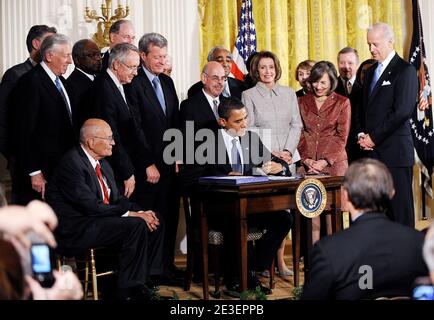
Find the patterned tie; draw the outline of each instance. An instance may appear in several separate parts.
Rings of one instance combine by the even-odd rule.
[[[352,85],[350,81],[348,80],[346,80],[345,83],[347,93],[348,97],[351,93],[352,89]]]
[[[165,115],[166,113],[166,107],[164,97],[162,91],[160,82],[158,77],[156,75],[152,81],[153,86],[155,91],[161,107],[164,113]]]
[[[237,146],[237,141],[238,141],[235,137],[232,141],[231,157],[232,167],[232,171],[234,172],[238,172],[242,173],[242,167],[240,155]]]
[[[102,187],[103,193],[103,200],[104,204],[109,204],[109,197],[108,190],[104,182],[103,177],[100,166],[98,163],[95,168],[96,175]]]
[[[213,111],[215,116],[217,120],[219,119],[218,110],[218,100],[214,99],[216,100],[213,100]]]
[[[226,80],[224,86],[224,91],[223,89],[222,95],[227,98],[231,96],[229,89],[229,87],[228,80]]]
[[[60,78],[58,77],[56,77],[55,80],[55,84],[57,89],[61,95],[63,99],[67,109],[70,120],[72,123],[72,116],[70,107],[68,103],[68,101],[63,90],[60,82]]]
[[[382,63],[378,63],[378,65],[375,71],[374,76],[371,83],[370,89],[370,93],[372,93],[374,88],[380,77],[383,66]]]

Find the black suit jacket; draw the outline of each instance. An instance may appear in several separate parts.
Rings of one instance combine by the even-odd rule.
[[[102,173],[106,180],[110,189],[110,204],[104,204],[101,188],[92,165],[84,152],[80,146],[76,146],[64,155],[55,171],[52,180],[48,185],[47,196],[47,201],[52,207],[59,219],[59,224],[55,231],[56,236],[65,248],[74,248],[76,240],[87,236],[84,232],[92,232],[92,229],[88,227],[94,219],[106,217],[120,217],[128,211],[139,211],[140,207],[130,201],[121,195],[116,185],[114,175],[112,169],[106,160],[99,160]]]
[[[311,267],[304,286],[302,299],[342,299],[346,300],[365,299],[370,299],[383,296],[411,296],[412,283],[417,276],[425,276],[428,272],[422,257],[422,249],[424,238],[423,234],[413,229],[391,221],[383,213],[365,213],[357,219],[350,228],[321,239],[313,248],[311,259]],[[360,290],[359,281],[366,283],[362,277],[367,275],[366,268],[372,267],[372,289]]]
[[[253,175],[253,169],[260,166],[264,163],[271,160],[272,158],[270,151],[265,147],[257,134],[248,130],[244,136],[240,137],[240,141],[243,157],[243,175]],[[210,163],[207,163],[203,175],[207,176],[209,175],[213,176],[226,175],[233,171],[221,131],[219,130],[216,136],[217,140],[215,154],[217,158]],[[287,164],[283,161],[273,158],[273,161],[277,161],[285,166],[287,172],[289,172]]]
[[[101,64],[102,62],[101,66],[101,70],[102,72],[106,71],[107,67],[108,69],[109,58],[110,54],[108,49],[104,54],[103,53]]]
[[[12,124],[13,120],[11,117],[9,108],[10,104],[9,100],[10,94],[17,83],[19,78],[24,74],[29,71],[34,67],[28,58],[26,61],[20,64],[14,66],[8,69],[4,74],[2,80],[0,84],[0,153],[8,157],[10,153],[10,147],[9,143],[10,135],[10,131]]]
[[[141,167],[146,168],[149,164],[147,150],[147,141],[136,120],[138,116],[132,106],[127,104],[123,98],[119,90],[107,71],[103,71],[94,81],[90,90],[89,108],[93,116],[105,120],[111,127],[115,141],[115,145],[113,148],[113,154],[109,160],[115,172],[118,182],[125,181],[135,173],[135,169]]]
[[[418,87],[418,81],[415,68],[410,64],[402,59],[396,54],[382,74],[371,93],[369,91],[377,63],[372,66],[366,73],[363,90],[363,101],[360,108],[356,110],[355,127],[355,133],[363,132],[368,133],[375,144],[374,151],[367,153],[367,156],[376,158],[383,162],[389,167],[405,167],[412,166],[414,162],[414,149],[409,120],[415,110],[416,106]]]
[[[235,97],[241,100],[242,92],[246,90],[247,86],[244,82],[234,78],[228,76],[227,80],[229,84],[229,89],[232,97]],[[188,91],[188,98],[193,97],[196,93],[200,92],[203,87],[203,83],[200,81],[192,85]]]
[[[179,102],[173,80],[165,74],[161,74],[158,76],[161,84],[166,105],[166,113],[163,112],[152,84],[149,80],[142,66],[138,71],[138,75],[134,78],[131,84],[125,86],[128,99],[138,114],[140,127],[143,131],[148,142],[147,161],[150,164],[155,164],[160,172],[160,175],[166,175],[170,173],[173,166],[166,164],[163,158],[163,152],[168,143],[163,140],[164,133],[169,129],[179,129]]]
[[[15,82],[24,74],[29,71],[33,68],[33,66],[29,58],[24,62],[16,65],[8,69],[4,74],[2,78],[2,83],[11,82]]]
[[[11,94],[14,114],[14,151],[16,155],[17,172],[30,180],[28,174],[41,169],[47,181],[62,156],[68,150],[77,142],[77,131],[75,127],[76,117],[74,98],[64,78],[59,77],[68,93],[72,111],[72,122],[69,116],[67,107],[61,95],[55,85],[41,65],[39,64],[20,78],[17,85]]]
[[[82,72],[76,69],[75,69],[67,79],[67,82],[73,93],[74,94],[77,107],[76,109],[77,113],[78,125],[77,127],[81,127],[85,120],[89,119],[89,112],[86,100],[89,99],[89,90],[93,82],[93,81]]]

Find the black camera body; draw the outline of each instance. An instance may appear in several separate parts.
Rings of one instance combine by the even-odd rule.
[[[45,243],[33,243],[31,246],[31,263],[34,280],[35,279],[40,283],[42,287],[49,288],[54,284],[54,277],[52,271],[53,260],[52,251],[50,247]]]

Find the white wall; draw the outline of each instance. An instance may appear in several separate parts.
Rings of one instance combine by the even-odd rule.
[[[168,51],[173,56],[173,76],[180,100],[184,99],[190,85],[198,81],[199,77],[199,26],[197,6],[197,0],[129,0],[130,6],[130,15],[127,19],[132,21],[136,29],[137,41],[145,32],[158,32],[164,35],[169,41]],[[71,37],[74,42],[83,38],[91,38],[96,29],[96,23],[86,23],[84,19],[85,0],[0,0],[0,76],[10,67],[25,60],[28,55],[25,43],[25,38],[30,27],[35,24],[45,24],[56,27],[58,31]],[[102,0],[88,0],[89,6],[100,13],[99,5]],[[117,4],[117,0],[112,0],[113,4]],[[122,4],[127,0],[121,0]]]

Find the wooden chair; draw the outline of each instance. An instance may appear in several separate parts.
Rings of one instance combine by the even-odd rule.
[[[70,265],[73,271],[80,277],[80,274],[84,274],[84,279],[80,279],[84,286],[84,299],[87,300],[89,296],[89,283],[92,287],[92,300],[99,300],[98,284],[97,281],[98,277],[115,274],[116,272],[113,270],[106,271],[98,273],[97,271],[96,264],[95,251],[99,250],[104,248],[91,248],[87,250],[84,256],[84,261],[80,260],[75,257],[68,257],[57,254],[56,259],[57,267],[60,272],[63,264]],[[84,269],[79,269],[76,265],[84,262]]]

